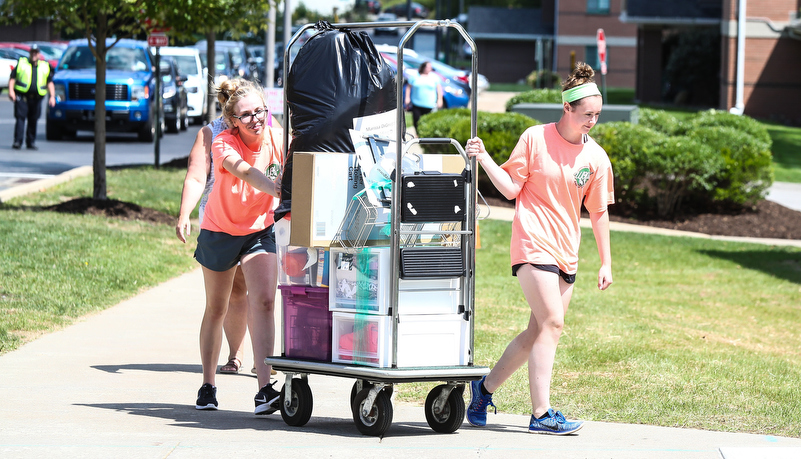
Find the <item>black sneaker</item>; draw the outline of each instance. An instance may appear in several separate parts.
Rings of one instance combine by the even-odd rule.
[[[254,398],[255,406],[254,414],[259,415],[268,415],[273,413],[279,409],[279,403],[280,393],[272,387],[276,383],[274,382],[261,388]]]
[[[21,147],[21,143],[14,143],[12,146],[13,149],[20,149]]]
[[[218,410],[218,403],[216,397],[216,387],[208,383],[204,383],[201,387],[198,392],[198,397],[196,403],[196,409],[201,410]]]
[[[38,150],[38,147],[34,144],[30,144],[32,145],[27,145],[27,149],[30,150]]]

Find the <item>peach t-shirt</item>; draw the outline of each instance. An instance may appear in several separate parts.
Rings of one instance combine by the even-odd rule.
[[[582,145],[570,144],[559,134],[554,123],[530,127],[522,134],[510,157],[501,167],[515,180],[524,184],[516,199],[516,210],[513,222],[510,249],[512,266],[523,263],[544,264],[555,264],[563,271],[571,274],[577,271],[580,240],[580,213],[582,201],[589,212],[601,212],[614,202],[613,179],[611,164],[605,151],[588,136]]]
[[[273,213],[278,203],[278,199],[253,187],[243,180],[236,177],[223,167],[223,161],[229,156],[243,160],[274,180],[280,173],[283,162],[281,130],[268,128],[265,133],[265,140],[260,151],[253,152],[235,135],[229,130],[224,131],[217,136],[212,146],[212,152],[215,181],[206,206],[201,228],[211,231],[222,232],[236,236],[248,235],[265,229],[274,223]]]

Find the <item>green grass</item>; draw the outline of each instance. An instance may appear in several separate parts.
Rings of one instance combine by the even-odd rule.
[[[615,284],[605,293],[594,288],[598,259],[591,232],[586,229],[580,255],[580,270],[566,326],[557,354],[551,402],[571,416],[600,421],[639,423],[800,437],[801,400],[801,336],[797,331],[801,318],[801,249],[699,239],[612,232]],[[0,206],[0,257],[3,261],[0,283],[0,354],[14,349],[44,333],[66,326],[82,316],[102,310],[197,266],[191,255],[193,244],[180,245],[171,226],[45,211],[41,207],[79,196],[91,196],[92,177],[84,177],[44,192],[22,197]],[[475,363],[491,367],[513,337],[525,326],[529,310],[507,265],[511,223],[487,220],[481,222],[482,249],[477,250]],[[108,171],[109,197],[176,214],[184,170],[141,168]],[[495,401],[501,411],[524,414],[530,411],[526,372],[522,368],[496,392]],[[399,398],[422,403],[432,384],[403,384],[396,386]]]
[[[68,325],[81,316],[102,310],[197,266],[192,257],[192,244],[181,244],[175,236],[173,226],[121,220],[88,215],[64,214],[42,210],[41,207],[80,196],[92,196],[92,176],[80,178],[43,193],[38,193],[15,199],[0,207],[0,257],[3,261],[0,275],[0,353],[8,352],[41,334]],[[176,215],[184,171],[165,169],[158,171],[145,168],[107,172],[109,198],[132,202]]]
[[[570,416],[591,420],[770,434],[801,437],[801,406],[797,402],[801,396],[801,335],[796,332],[801,315],[801,249],[687,238],[613,232],[612,239],[615,284],[604,293],[594,287],[599,261],[591,231],[585,229],[580,256],[580,270],[564,333],[558,348],[552,386],[552,403]],[[510,222],[481,221],[482,248],[477,251],[475,363],[490,367],[497,361],[509,341],[526,326],[529,310],[516,279],[510,276],[508,245],[511,233]],[[494,400],[500,411],[524,414],[531,412],[526,367],[521,368],[496,392]],[[422,401],[432,384],[400,385],[400,398]]]

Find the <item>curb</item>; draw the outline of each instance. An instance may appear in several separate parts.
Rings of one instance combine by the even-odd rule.
[[[32,193],[41,191],[59,184],[67,182],[75,178],[90,175],[94,172],[92,166],[81,166],[52,177],[38,180],[9,188],[10,189],[0,190],[0,203],[5,202],[10,199]]]

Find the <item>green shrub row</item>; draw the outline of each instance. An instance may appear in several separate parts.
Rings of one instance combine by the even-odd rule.
[[[773,182],[771,139],[764,126],[752,118],[734,115],[724,111],[707,110],[683,120],[661,110],[640,108],[639,124],[624,122],[601,123],[595,126],[590,135],[608,152],[614,170],[616,193],[620,211],[644,216],[656,215],[662,218],[673,218],[688,210],[705,210],[749,206],[763,199]],[[496,163],[504,163],[524,130],[541,122],[514,112],[500,113],[477,112],[477,131]],[[470,109],[439,110],[423,117],[419,121],[419,136],[452,138],[464,145],[470,136]],[[559,90],[539,90],[520,94],[528,101],[549,102]],[[499,197],[482,170],[479,174],[479,188],[485,195]],[[426,146],[426,152],[449,152],[430,147]],[[533,93],[539,94],[535,100],[531,97]]]

